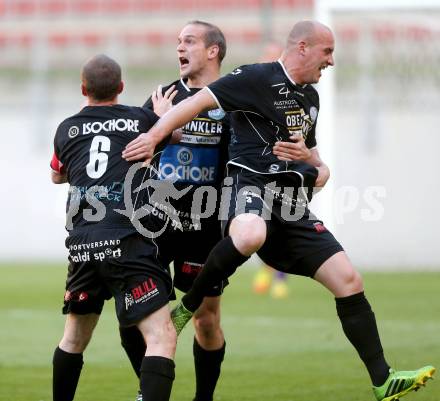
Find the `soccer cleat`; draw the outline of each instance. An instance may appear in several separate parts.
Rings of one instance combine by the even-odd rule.
[[[193,314],[193,313],[186,309],[182,302],[178,302],[180,303],[171,311],[171,318],[174,326],[176,330],[177,335],[179,335],[182,330],[190,319],[192,318]]]
[[[143,401],[143,399],[141,391],[139,391],[136,397],[135,401]]]
[[[378,401],[397,401],[401,397],[412,391],[417,391],[422,386],[424,386],[428,379],[431,379],[436,369],[432,366],[426,366],[414,371],[395,371],[390,368],[390,373],[387,379],[383,385],[378,387],[373,387],[373,391]]]

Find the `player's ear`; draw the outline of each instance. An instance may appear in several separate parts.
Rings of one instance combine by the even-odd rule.
[[[83,96],[87,97],[88,95],[86,87],[83,82],[81,85],[81,92]]]
[[[125,82],[121,81],[118,86],[118,94],[122,93],[122,92],[124,88],[124,83]]]
[[[306,50],[305,50],[307,45],[305,41],[299,41],[298,44],[298,49],[301,56],[305,55]]]
[[[213,59],[217,57],[218,57],[219,52],[219,48],[218,45],[213,45],[208,48],[208,57],[209,59]]]

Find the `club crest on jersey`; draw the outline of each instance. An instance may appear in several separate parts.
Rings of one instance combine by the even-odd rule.
[[[316,120],[318,115],[318,111],[316,107],[312,106],[309,111],[310,117],[313,123],[315,123]]]
[[[181,148],[177,153],[177,158],[181,165],[187,165],[191,163],[193,159],[193,155],[190,149],[186,148]]]
[[[209,110],[208,112],[208,116],[213,119],[216,120],[220,120],[224,118],[226,114],[223,109],[218,108],[217,109]]]
[[[80,130],[79,131],[79,127],[75,126],[71,126],[68,131],[68,134],[69,138],[73,138],[77,136],[78,135]]]
[[[279,165],[275,164],[271,164],[268,170],[269,172],[274,173],[278,172],[280,167]]]

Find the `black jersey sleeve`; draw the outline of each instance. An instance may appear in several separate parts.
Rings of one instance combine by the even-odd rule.
[[[153,107],[152,96],[150,96],[143,105],[142,108],[146,109],[153,110]]]
[[[305,140],[306,145],[309,149],[317,146],[316,133],[316,128],[319,109],[319,95],[315,88],[309,85],[310,95],[312,100],[312,104],[317,107],[311,107],[310,112],[310,117],[312,121],[312,128],[308,134]]]
[[[65,172],[63,165],[64,164],[61,157],[62,146],[61,142],[62,140],[61,135],[62,137],[62,128],[61,130],[62,123],[57,129],[54,139],[53,144],[53,149],[54,147],[52,158],[50,164],[51,169],[56,172],[62,174]]]
[[[261,72],[258,64],[246,65],[240,67],[209,85],[207,87],[214,96],[220,107],[227,112],[241,110],[258,112],[257,104],[260,94],[259,88],[261,88],[261,84],[264,76]]]
[[[306,146],[310,149],[316,147],[317,145],[316,137],[315,133],[316,129],[316,125],[315,123],[312,129],[308,135],[305,141]]]
[[[152,126],[158,121],[160,117],[153,112],[150,108],[145,108],[147,107],[143,106],[142,109],[144,113],[150,124],[148,125]]]

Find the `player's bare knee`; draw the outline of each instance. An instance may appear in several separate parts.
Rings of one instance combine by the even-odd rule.
[[[84,352],[87,346],[90,341],[91,336],[74,336],[67,334],[65,334],[62,339],[59,345],[62,350],[69,353],[80,353]]]
[[[155,327],[148,331],[146,338],[146,342],[148,345],[147,349],[154,350],[159,354],[170,355],[174,355],[176,349],[177,339],[177,335],[174,326],[170,325],[165,325],[161,327]]]
[[[266,239],[266,224],[263,218],[253,214],[243,214],[238,216],[232,221],[229,233],[237,249],[244,255],[250,255],[260,249]]]
[[[352,269],[349,273],[345,275],[344,280],[345,291],[347,292],[347,296],[350,295],[358,293],[362,291],[363,291],[363,281],[362,277],[359,272],[355,271],[357,270]]]
[[[194,317],[194,326],[196,331],[198,335],[207,338],[211,338],[215,336],[221,330],[220,325],[220,319],[216,314],[212,313],[205,313]]]

